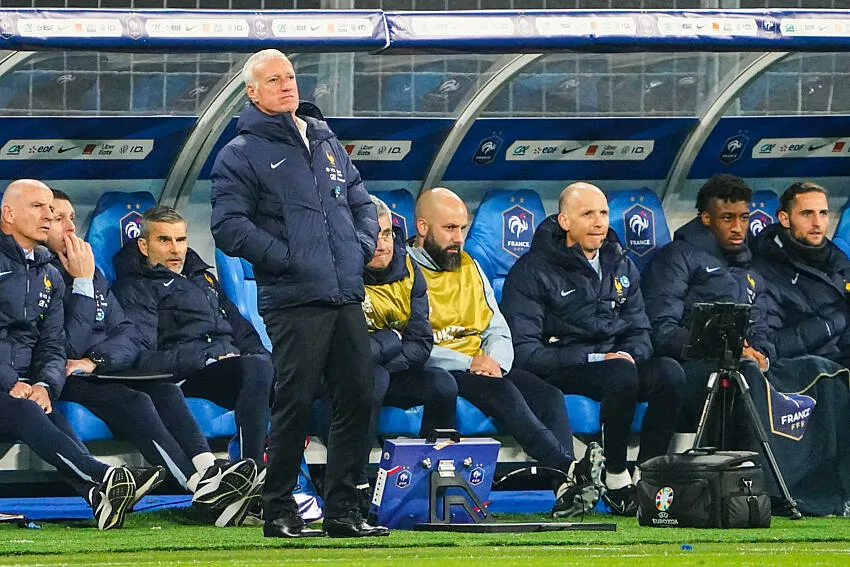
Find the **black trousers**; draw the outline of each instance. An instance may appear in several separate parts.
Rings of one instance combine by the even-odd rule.
[[[546,380],[559,388],[566,394],[579,394],[601,402],[601,417],[606,464],[607,469],[615,473],[626,470],[626,455],[636,403],[646,401],[648,405],[641,429],[638,465],[650,458],[666,453],[671,438],[675,430],[682,401],[685,378],[683,369],[675,360],[665,357],[654,357],[636,365],[625,359],[614,359],[568,366],[560,374],[547,376]]]
[[[375,398],[373,402],[373,416],[370,436],[376,435],[382,405],[404,408],[423,405],[423,417],[419,433],[419,437],[426,437],[433,429],[442,428],[454,429],[456,424],[456,404],[458,389],[455,379],[448,371],[439,368],[427,367],[416,367],[399,372],[391,373],[381,366],[375,366]]]
[[[360,304],[349,304],[340,307],[318,306],[301,306],[267,312],[263,316],[273,347],[273,361],[278,374],[271,414],[268,471],[263,495],[264,517],[268,520],[281,517],[285,511],[298,511],[291,492],[296,485],[313,401],[322,394],[331,402],[331,415],[325,483],[325,518],[344,517],[357,507],[356,484],[363,467],[374,391],[374,380],[367,326]]]
[[[32,400],[15,398],[4,392],[0,394],[0,436],[5,441],[12,442],[19,441],[29,446],[35,454],[54,467],[69,480],[72,486],[84,496],[86,491],[82,487],[100,483],[108,469],[107,465],[96,460],[73,434],[66,420],[55,408],[51,414],[47,414]]]
[[[241,451],[240,457],[254,459],[259,466],[264,463],[266,434],[268,429],[270,414],[269,402],[275,376],[274,368],[267,357],[255,355],[244,355],[222,359],[209,365],[187,378],[181,387],[185,396],[204,398],[234,412]]]
[[[515,438],[527,453],[545,466],[567,471],[574,458],[571,430],[562,393],[557,389],[529,372],[514,368],[501,378],[497,378],[459,371],[451,372],[458,384],[458,394],[472,403],[487,415],[500,421]]]
[[[85,406],[108,425],[115,436],[127,440],[137,447],[149,463],[164,466],[182,485],[196,470],[190,459],[198,454],[210,451],[209,445],[186,404],[183,393],[178,385],[164,381],[133,381],[124,382],[83,378],[71,375],[67,379],[62,394],[62,400],[79,403]]]

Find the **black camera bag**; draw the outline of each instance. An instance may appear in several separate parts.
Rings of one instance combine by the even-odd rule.
[[[711,448],[690,449],[682,454],[665,455],[650,459],[641,466],[641,478],[637,485],[638,519],[640,525],[662,527],[747,528],[770,526],[771,512],[770,499],[764,489],[764,477],[759,455],[749,451],[721,451]]]

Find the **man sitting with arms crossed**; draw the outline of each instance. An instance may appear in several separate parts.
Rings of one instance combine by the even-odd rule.
[[[66,288],[64,303],[67,344],[66,382],[61,399],[82,404],[104,421],[116,435],[133,443],[148,462],[165,467],[179,483],[194,494],[193,502],[214,510],[222,510],[216,524],[240,523],[244,519],[248,494],[233,490],[232,478],[250,474],[255,466],[251,460],[232,464],[215,458],[188,407],[179,386],[167,380],[143,380],[121,381],[98,378],[95,373],[107,374],[125,371],[133,367],[141,348],[141,340],[136,328],[125,316],[106,279],[97,267],[90,245],[75,234],[75,212],[69,196],[61,191],[53,190],[53,219],[47,245],[56,255],[53,264],[63,276]],[[156,467],[157,475],[145,477],[133,469],[138,493],[148,484],[162,482],[164,469]]]
[[[60,396],[65,380],[65,334],[63,328],[63,305],[64,283],[60,273],[50,263],[52,256],[42,245],[47,241],[53,215],[51,209],[53,198],[51,190],[39,180],[21,179],[9,183],[3,195],[0,222],[0,355],[0,434],[9,441],[18,440],[29,446],[33,452],[57,469],[92,507],[98,528],[103,530],[121,527],[126,513],[138,497],[133,472],[125,467],[110,467],[94,459],[61,415],[53,409],[52,402]],[[161,471],[138,470],[145,477],[161,477]],[[147,482],[149,491],[156,484]]]
[[[627,469],[627,448],[636,401],[649,401],[641,430],[638,466],[649,458],[665,454],[676,425],[684,374],[680,365],[670,358],[652,357],[648,322],[640,289],[637,267],[626,256],[609,224],[607,199],[599,187],[586,183],[574,183],[563,190],[559,202],[559,213],[546,219],[535,232],[530,251],[521,257],[511,269],[505,282],[502,305],[512,333],[517,366],[535,373],[565,393],[585,395],[600,402],[606,469],[604,501],[615,514],[632,517],[637,511],[635,487]]]
[[[456,379],[459,395],[470,401],[486,414],[499,420],[529,455],[544,465],[565,472],[568,480],[559,485],[553,513],[556,517],[576,515],[592,508],[598,499],[598,489],[594,483],[601,467],[601,449],[593,442],[581,462],[575,462],[572,447],[572,436],[562,392],[528,372],[511,368],[514,354],[509,329],[496,303],[491,286],[478,265],[463,249],[468,217],[466,206],[456,194],[445,188],[435,188],[423,192],[417,202],[415,247],[408,252],[420,265],[428,287],[431,323],[435,344],[426,365],[448,370]]]
[[[142,371],[172,373],[179,382],[185,396],[205,398],[228,409],[234,409],[241,457],[257,464],[253,471],[243,470],[245,460],[232,463],[224,472],[242,471],[246,482],[253,483],[252,498],[259,495],[265,479],[264,454],[269,415],[269,403],[274,376],[274,371],[268,351],[264,348],[256,331],[226,296],[213,276],[207,271],[211,268],[188,246],[186,221],[172,207],[156,206],[143,213],[138,241],[126,243],[114,259],[117,278],[113,289],[128,318],[137,328],[143,348],[135,366]],[[253,500],[259,507],[259,498]]]

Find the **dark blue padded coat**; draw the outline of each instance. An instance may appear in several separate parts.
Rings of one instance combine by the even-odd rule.
[[[177,274],[162,266],[150,267],[138,248],[137,241],[129,241],[116,255],[114,262],[117,276],[113,291],[140,335],[142,350],[135,365],[142,371],[157,373],[172,373],[177,378],[185,377],[205,367],[207,361],[231,353],[269,355],[253,327],[226,296],[215,278],[207,271],[211,269],[192,249],[188,251],[182,274]]]
[[[7,393],[20,378],[32,384],[41,382],[47,385],[52,400],[58,400],[65,382],[65,334],[63,326],[63,308],[64,282],[60,273],[51,263],[53,256],[45,247],[37,246],[33,249],[34,260],[27,260],[23,251],[12,236],[0,233],[0,390]]]
[[[763,230],[753,242],[754,264],[767,282],[766,320],[778,357],[794,357],[806,354],[818,355],[838,361],[847,358],[848,352],[846,324],[850,308],[850,287],[850,259],[835,245],[827,239],[822,264],[817,268],[809,266],[789,248],[794,244],[780,237],[788,232],[780,224],[773,224]]]
[[[95,269],[94,282],[94,299],[81,294],[73,293],[73,278],[67,274],[58,259],[54,259],[53,264],[63,275],[66,287],[64,301],[67,359],[87,358],[92,352],[104,358],[104,362],[97,366],[96,372],[114,372],[128,369],[133,366],[140,351],[140,338],[135,326],[127,318],[121,305],[111,290],[108,282],[99,269]]]
[[[698,217],[690,221],[675,232],[673,241],[655,254],[643,272],[642,289],[646,303],[646,309],[652,325],[652,337],[655,353],[660,356],[667,356],[680,360],[689,335],[690,311],[694,303],[730,302],[752,304],[749,345],[769,357],[774,355],[765,320],[766,287],[763,279],[751,265],[752,255],[746,244],[732,254],[723,253],[713,234]]]
[[[290,113],[270,115],[258,110],[250,101],[243,109],[237,125],[238,135],[219,152],[212,170],[212,207],[211,228],[217,246],[228,255],[244,258],[253,264],[258,286],[258,307],[261,314],[271,310],[309,304],[339,305],[364,301],[363,269],[374,253],[378,230],[376,209],[346,151],[324,121],[304,115],[310,147],[308,151]]]
[[[379,329],[370,333],[370,337],[373,363],[384,367],[390,372],[399,372],[412,367],[421,367],[429,359],[433,343],[433,333],[429,318],[429,307],[426,282],[417,263],[413,260],[413,283],[410,300],[411,315],[400,338],[392,329]],[[399,231],[394,231],[395,237],[393,258],[389,266],[384,270],[378,271],[366,269],[364,275],[366,285],[381,285],[388,284],[411,277],[407,268],[407,251]]]
[[[510,326],[517,366],[541,376],[555,374],[567,366],[588,362],[588,354],[626,351],[638,362],[648,360],[652,355],[649,333],[650,328],[639,286],[639,274],[633,262],[626,257],[614,232],[610,230],[606,241],[600,250],[601,280],[577,244],[567,248],[565,231],[557,224],[557,215],[545,219],[535,233],[530,250],[517,261],[508,274],[503,291],[501,309]]]

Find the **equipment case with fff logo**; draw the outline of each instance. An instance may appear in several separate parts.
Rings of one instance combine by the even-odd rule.
[[[659,456],[645,462],[641,467],[641,478],[637,485],[638,519],[640,525],[659,527],[747,528],[770,526],[771,508],[770,499],[764,489],[764,477],[759,455],[749,451],[721,451],[710,448],[690,449],[681,454]]]

